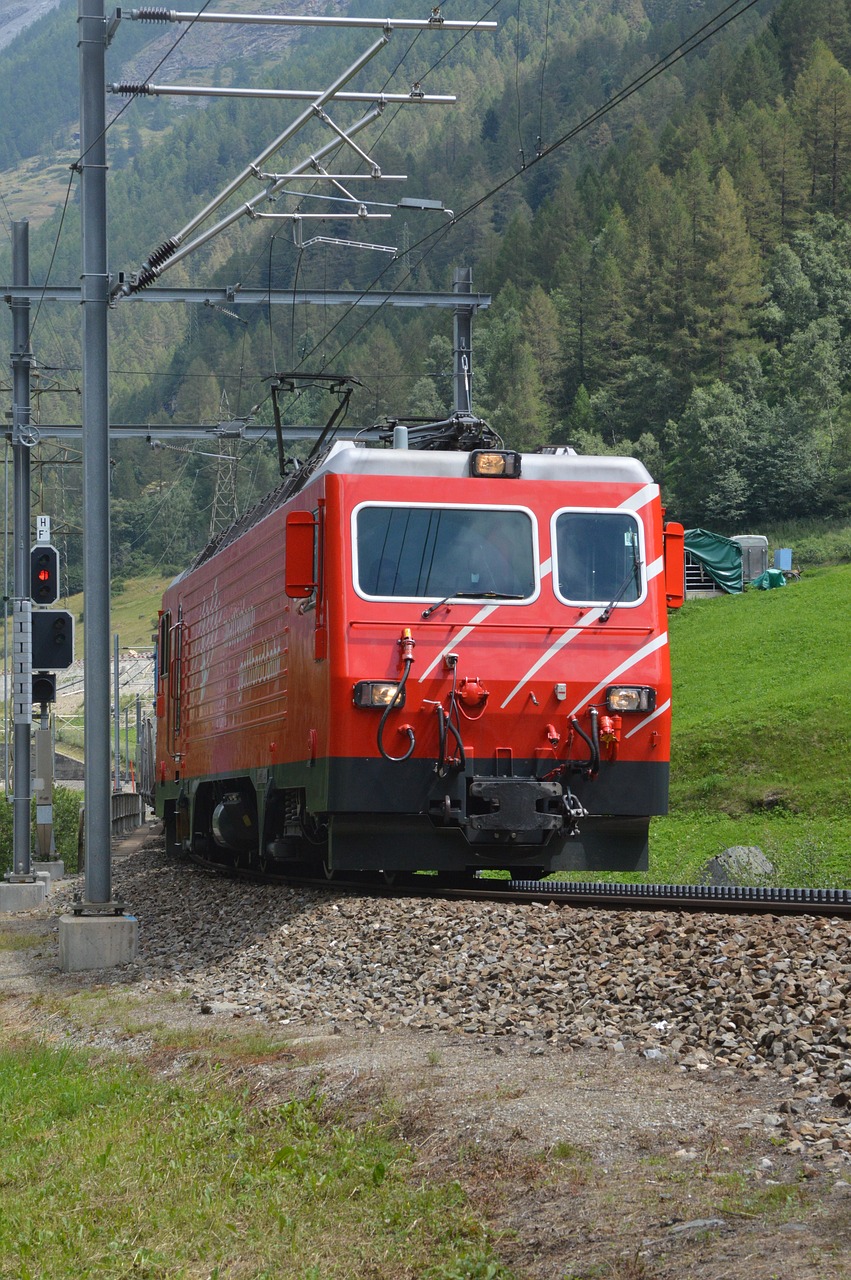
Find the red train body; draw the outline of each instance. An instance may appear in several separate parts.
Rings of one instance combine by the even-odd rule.
[[[504,868],[529,876],[554,870],[639,869],[646,866],[649,818],[667,808],[671,691],[666,608],[682,603],[681,527],[664,525],[659,490],[641,464],[631,459],[480,451],[385,449],[337,442],[297,494],[270,500],[172,584],[164,596],[158,643],[156,806],[172,842],[239,860],[324,865],[327,871]]]

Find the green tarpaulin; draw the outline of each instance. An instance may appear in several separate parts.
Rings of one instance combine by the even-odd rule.
[[[776,569],[768,569],[761,575],[752,581],[751,586],[758,589],[764,590],[786,586],[786,580],[782,570]]]
[[[701,529],[685,530],[685,550],[694,560],[699,561],[716,584],[728,593],[739,593],[743,591],[742,549],[740,545],[723,536]]]

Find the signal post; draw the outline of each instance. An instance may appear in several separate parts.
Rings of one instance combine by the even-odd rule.
[[[13,374],[12,443],[14,483],[13,673],[14,762],[13,779],[13,866],[0,885],[0,912],[22,911],[40,905],[45,899],[46,877],[39,879],[32,867],[30,840],[30,811],[31,797],[30,754],[32,719],[31,652],[32,630],[32,603],[30,595],[30,489],[29,450],[34,441],[31,425],[30,372],[32,361],[29,331],[30,305],[27,299],[12,302],[13,330],[12,370]],[[16,284],[29,284],[29,223],[13,222],[13,275]]]
[[[64,862],[56,857],[53,827],[54,754],[49,709],[56,699],[56,669],[65,669],[73,662],[73,618],[68,612],[48,608],[59,600],[59,552],[50,542],[50,519],[41,515],[37,520],[37,541],[30,552],[30,597],[35,608],[32,613],[32,706],[40,706],[40,725],[35,731],[35,773],[33,784],[36,806],[36,857],[32,864],[35,874],[44,873],[52,880],[64,878]]]

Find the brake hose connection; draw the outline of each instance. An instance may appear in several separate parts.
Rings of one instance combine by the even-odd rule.
[[[395,693],[383,712],[377,731],[377,746],[382,757],[391,762],[401,762],[409,759],[415,748],[415,736],[412,728],[408,723],[399,727],[398,732],[407,734],[409,742],[407,750],[400,756],[394,756],[385,749],[383,742],[384,729],[390,713],[396,708],[404,705],[405,689],[414,658],[414,650],[416,642],[413,638],[410,628],[406,627],[397,643],[399,647],[404,670]]]
[[[595,707],[591,707],[589,712],[591,723],[591,735],[586,734],[575,716],[570,718],[570,726],[585,743],[589,749],[589,760],[580,766],[581,770],[585,777],[592,778],[598,774],[600,766],[599,715]]]

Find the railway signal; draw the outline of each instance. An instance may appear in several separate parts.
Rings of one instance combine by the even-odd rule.
[[[44,671],[34,671],[32,677],[32,700],[33,704],[39,703],[43,704],[56,702],[56,674]]]
[[[69,612],[61,610],[46,610],[32,612],[32,670],[37,671],[53,671],[65,669],[72,665],[74,658],[74,634],[73,617]]]
[[[44,606],[55,604],[59,597],[59,558],[57,548],[49,544],[37,544],[31,548],[30,575],[30,595],[33,603]]]

